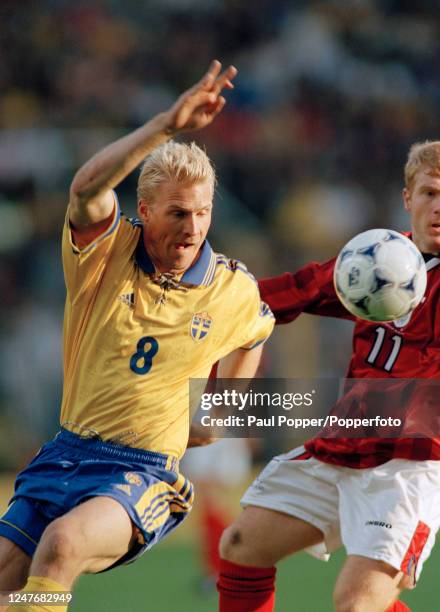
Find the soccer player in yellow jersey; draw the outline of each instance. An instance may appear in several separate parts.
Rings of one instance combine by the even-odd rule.
[[[237,70],[231,66],[221,73],[221,63],[214,61],[201,81],[180,96],[173,106],[135,131],[100,151],[79,170],[71,184],[70,199],[63,235],[63,260],[67,293],[64,326],[64,390],[61,414],[61,432],[43,448],[17,479],[14,496],[5,515],[0,520],[0,590],[23,590],[22,606],[13,610],[51,610],[51,598],[34,608],[25,593],[69,591],[79,574],[99,572],[134,560],[184,520],[192,505],[192,485],[179,471],[178,464],[189,440],[189,378],[208,378],[212,365],[220,359],[219,376],[252,378],[258,365],[263,341],[270,335],[274,321],[270,310],[260,302],[258,288],[243,264],[214,253],[206,239],[211,220],[215,175],[207,155],[194,144],[179,144],[170,140],[174,134],[206,127],[224,107],[223,89],[231,88]],[[113,189],[144,160],[138,183],[138,220],[133,221],[123,216]]]

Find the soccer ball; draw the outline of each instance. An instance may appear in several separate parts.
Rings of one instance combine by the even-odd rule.
[[[394,321],[406,316],[419,304],[425,294],[427,279],[426,268],[421,253],[410,239],[395,231],[386,229],[375,229],[358,234],[343,247],[336,261],[334,271],[334,283],[337,295],[346,309],[357,317],[371,321]]]

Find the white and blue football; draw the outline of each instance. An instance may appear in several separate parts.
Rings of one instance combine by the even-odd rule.
[[[426,289],[427,277],[425,264],[421,253],[411,240],[398,232],[386,229],[373,229],[359,234],[349,241],[342,249],[335,264],[334,273],[334,284],[338,297],[347,310],[357,317],[371,321],[393,321],[401,318],[413,311],[423,298]]]

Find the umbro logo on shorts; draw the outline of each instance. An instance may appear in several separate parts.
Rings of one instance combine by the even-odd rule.
[[[388,529],[392,529],[392,525],[389,523],[388,523],[381,521],[377,521],[372,520],[364,522],[366,526],[371,525],[375,526],[384,527]]]

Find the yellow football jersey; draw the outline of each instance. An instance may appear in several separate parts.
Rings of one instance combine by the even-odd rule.
[[[257,285],[243,264],[213,252],[206,240],[199,259],[182,277],[177,287],[165,277],[159,278],[144,246],[141,224],[122,216],[116,200],[111,226],[83,250],[76,247],[72,238],[67,214],[63,235],[63,263],[67,292],[64,323],[64,390],[60,424],[81,435],[99,434],[102,439],[180,457],[186,448],[189,431],[189,378],[208,378],[213,363],[240,347],[251,348],[270,336],[274,323],[272,312],[260,299]]]

